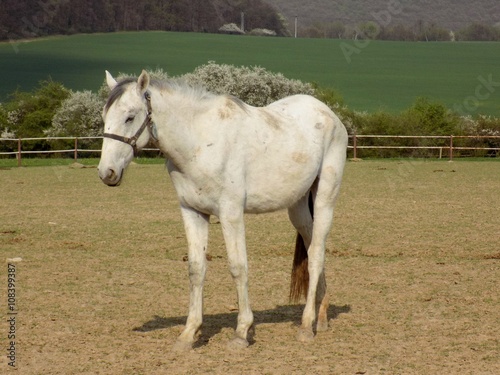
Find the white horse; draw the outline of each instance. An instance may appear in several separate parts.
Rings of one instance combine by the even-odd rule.
[[[194,88],[178,82],[152,80],[144,70],[138,79],[128,79],[118,82],[106,71],[106,79],[111,91],[103,112],[105,131],[98,173],[104,184],[115,186],[120,183],[123,173],[137,151],[153,140],[167,157],[167,168],[178,196],[187,237],[190,285],[190,301],[187,323],[174,348],[186,350],[192,348],[202,324],[203,297],[202,292],[206,268],[206,257],[209,221],[210,215],[218,216],[222,227],[231,274],[236,284],[239,310],[235,337],[229,343],[232,348],[249,346],[247,334],[254,321],[248,296],[248,275],[244,220],[244,213],[263,213],[287,208],[290,220],[298,232],[292,274],[290,298],[297,301],[304,294],[306,302],[297,339],[310,342],[314,337],[313,325],[316,320],[316,331],[326,330],[328,326],[326,313],[328,305],[324,272],[325,242],[332,224],[335,203],[339,190],[346,158],[347,132],[340,120],[326,105],[310,96],[298,95],[282,99],[262,108],[252,107],[231,96],[212,94],[201,88]]]

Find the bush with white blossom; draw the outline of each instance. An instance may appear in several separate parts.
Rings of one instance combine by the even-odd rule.
[[[244,66],[238,67],[232,65],[220,64],[210,61],[208,64],[198,67],[191,73],[186,74],[180,77],[190,84],[204,86],[210,91],[217,94],[229,94],[239,98],[250,105],[259,106],[264,106],[284,97],[296,94],[314,94],[314,90],[311,84],[302,82],[299,80],[286,78],[282,73],[273,73],[261,67],[256,66],[252,67],[248,67]]]
[[[103,123],[101,115],[104,102],[98,96],[90,91],[82,91],[72,92],[68,98],[63,101],[57,110],[52,120],[52,125],[49,129],[45,130],[45,135],[51,137],[73,136],[78,137],[88,136],[90,137],[102,135]]]

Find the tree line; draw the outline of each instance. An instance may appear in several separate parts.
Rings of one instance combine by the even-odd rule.
[[[65,34],[105,32],[154,30],[216,33],[224,24],[233,23],[240,24],[241,12],[245,14],[245,30],[266,29],[274,31],[281,36],[291,36],[286,19],[271,5],[262,0],[37,0],[1,0],[0,5],[0,40],[13,40]],[[299,29],[299,37],[351,39],[369,39],[411,41],[447,41],[452,40],[475,41],[500,41],[500,27],[477,23],[472,24],[465,28],[452,32],[434,23],[430,23],[420,20],[413,24],[400,24],[380,25],[373,21],[362,22],[356,25],[345,24],[341,22],[317,23]]]
[[[259,28],[274,30],[279,35],[286,33],[283,19],[272,6],[261,0],[47,0],[43,1],[13,0],[2,0],[0,4],[0,40],[11,40],[61,34],[149,30],[207,32],[217,32],[220,27],[227,23],[240,23],[241,12],[245,12],[245,28],[249,30]]]
[[[368,39],[402,41],[500,41],[500,27],[478,23],[473,23],[462,29],[455,31],[451,31],[444,28],[435,23],[429,23],[421,20],[413,24],[407,24],[397,23],[393,25],[381,25],[373,21],[362,22],[356,25],[346,25],[341,22],[323,23],[315,23],[311,26],[300,28],[299,33],[300,37],[319,38],[350,39]]]

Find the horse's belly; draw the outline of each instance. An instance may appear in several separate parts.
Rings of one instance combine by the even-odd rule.
[[[296,202],[308,192],[317,176],[318,172],[318,167],[317,163],[306,163],[303,165],[289,165],[278,168],[268,168],[260,173],[249,173],[246,177],[246,188],[245,211],[249,213],[257,213],[270,212],[289,207]]]
[[[286,195],[286,196],[278,194],[274,192],[269,192],[269,194],[249,194],[245,203],[245,212],[254,214],[270,212],[277,211],[281,209],[288,208],[300,199],[309,190],[307,189],[304,190],[296,190]]]

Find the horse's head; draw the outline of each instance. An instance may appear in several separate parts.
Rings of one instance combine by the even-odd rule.
[[[104,135],[101,157],[98,169],[99,176],[104,183],[110,186],[119,186],[124,171],[131,161],[138,148],[142,148],[149,142],[150,131],[144,131],[151,123],[151,109],[148,89],[150,82],[150,76],[144,70],[138,79],[128,79],[118,82],[106,70],[106,80],[111,92],[103,109]]]

